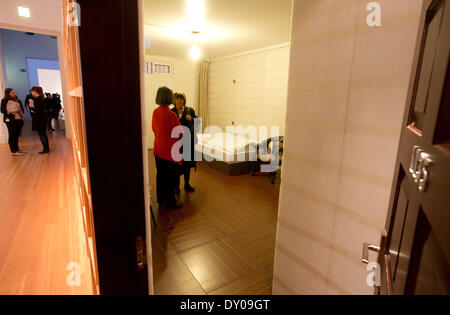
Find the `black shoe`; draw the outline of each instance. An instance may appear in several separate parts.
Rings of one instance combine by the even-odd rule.
[[[180,209],[185,205],[181,202],[178,202],[174,205],[167,205],[166,209],[167,208],[169,210],[176,210]]]
[[[39,154],[44,155],[44,154],[48,154],[51,152],[49,150],[45,150],[41,152],[39,152]]]
[[[185,187],[185,191],[189,193],[191,193],[195,192],[195,188],[189,185],[186,185]]]
[[[175,194],[179,195],[180,193],[181,195],[181,191],[179,187],[178,186],[175,190]]]

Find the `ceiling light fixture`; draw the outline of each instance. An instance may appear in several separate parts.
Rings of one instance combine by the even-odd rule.
[[[31,17],[30,13],[30,9],[26,7],[23,7],[19,6],[18,8],[18,12],[19,16],[27,18],[30,18]]]
[[[196,47],[192,47],[190,51],[190,57],[194,60],[199,60],[201,57],[201,52],[200,48],[199,48],[195,46]]]
[[[193,30],[197,30],[202,28],[204,24],[204,14],[205,16],[204,1],[202,0],[188,0],[187,3],[187,23],[190,27]]]

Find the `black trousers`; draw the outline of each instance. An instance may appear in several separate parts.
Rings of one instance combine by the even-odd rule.
[[[24,124],[23,120],[11,120],[11,121],[7,123],[8,133],[9,134],[8,141],[11,152],[11,153],[15,153],[19,151],[19,138]]]
[[[53,116],[49,115],[47,123],[47,130],[53,130],[52,123],[53,118],[51,117]]]
[[[192,168],[188,167],[183,166],[182,169],[182,173],[177,176],[176,187],[180,187],[181,176],[184,175],[185,188],[187,186],[189,186],[190,181],[190,177],[191,169]]]
[[[50,151],[49,142],[47,134],[45,130],[38,130],[37,132],[40,138],[41,142],[43,146],[43,151]]]
[[[157,185],[156,183],[157,198],[159,205],[162,206],[174,207],[176,204],[175,194],[176,184],[178,173],[179,166],[176,164],[167,160],[155,157],[157,172]]]

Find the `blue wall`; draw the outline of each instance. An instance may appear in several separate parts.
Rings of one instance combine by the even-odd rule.
[[[58,56],[57,40],[47,35],[36,34],[32,36],[27,35],[23,32],[0,29],[0,34],[2,37],[3,51],[8,87],[15,89],[18,96],[23,102],[32,85],[37,85],[37,68],[54,69],[59,69]],[[27,59],[31,62],[31,69],[28,69]],[[34,61],[31,59],[40,59],[43,61]],[[27,72],[21,72],[21,69],[25,69]],[[0,94],[3,95],[3,90]]]
[[[59,62],[57,61],[51,60],[47,60],[31,58],[27,59],[28,80],[29,84],[30,87],[39,85],[38,73],[38,69],[46,69],[59,70]],[[53,93],[56,91],[44,91],[47,92]]]

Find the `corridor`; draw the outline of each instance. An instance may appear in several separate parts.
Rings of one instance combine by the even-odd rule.
[[[92,294],[92,286],[86,246],[78,195],[76,190],[73,168],[71,142],[64,137],[64,132],[59,131],[49,135],[52,154],[43,156],[37,154],[42,148],[37,135],[31,131],[31,122],[26,122],[21,142],[21,149],[28,153],[23,157],[12,157],[8,145],[0,145],[0,229],[2,233],[0,240],[0,294],[52,294]],[[66,270],[68,264],[74,262],[81,266],[81,286],[72,287],[67,285],[67,278],[71,272]]]

